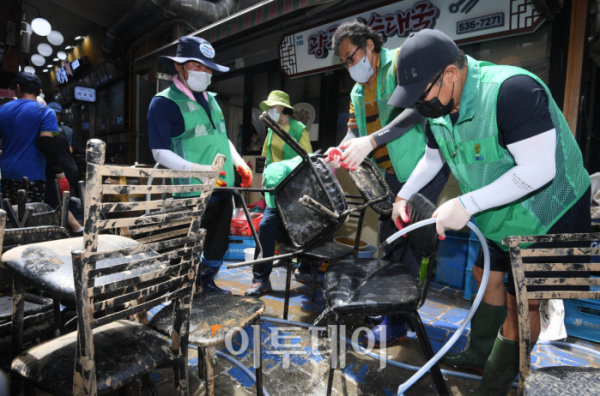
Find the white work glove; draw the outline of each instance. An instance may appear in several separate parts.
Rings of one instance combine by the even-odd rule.
[[[341,165],[341,158],[342,154],[341,150],[337,147],[330,147],[326,152],[327,157],[325,159],[331,169],[338,169]]]
[[[342,144],[340,148],[345,150],[342,156],[342,162],[345,168],[354,171],[362,162],[366,157],[376,146],[368,135],[359,138],[352,139]]]
[[[445,233],[445,229],[459,230],[465,227],[471,217],[471,215],[457,197],[440,206],[431,217],[437,218],[436,229],[440,240],[444,240],[446,236]]]
[[[407,213],[407,200],[400,197],[396,197],[396,201],[393,205],[392,219],[398,230],[402,230],[405,227],[410,223],[410,219]]]

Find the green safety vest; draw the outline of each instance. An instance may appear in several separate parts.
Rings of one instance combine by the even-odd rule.
[[[460,113],[457,123],[453,126],[449,115],[429,120],[433,135],[452,172],[458,181],[463,194],[482,188],[490,184],[515,166],[515,161],[509,151],[501,147],[498,141],[498,126],[496,121],[497,99],[501,84],[510,77],[518,75],[526,75],[531,77],[544,87],[548,97],[549,110],[556,130],[556,175],[552,182],[530,194],[512,203],[496,208],[490,209],[475,215],[478,226],[486,237],[505,250],[501,241],[507,236],[540,235],[546,234],[551,227],[585,192],[590,184],[590,177],[584,168],[580,150],[562,113],[554,101],[548,88],[537,76],[521,68],[508,66],[497,66],[488,62],[481,62],[468,57],[468,71],[460,102]]]
[[[425,153],[426,139],[424,132],[423,125],[417,125],[402,136],[392,141],[387,143],[388,152],[397,178],[402,184],[406,181],[418,163]],[[377,78],[377,103],[381,125],[385,127],[404,110],[387,104],[397,85],[395,71],[397,58],[397,54],[400,49],[390,50],[382,48],[380,54],[380,68]],[[367,127],[364,96],[365,85],[355,84],[350,96],[354,107],[357,124],[360,137],[367,136]]]
[[[183,116],[185,127],[184,132],[179,136],[171,139],[170,147],[173,152],[190,162],[202,165],[212,165],[216,154],[222,154],[226,156],[226,161],[223,168],[226,176],[219,176],[229,187],[233,187],[235,178],[228,137],[222,111],[215,98],[216,94],[208,91],[208,102],[211,112],[212,119],[216,125],[214,129],[203,106],[194,100],[192,100],[172,84],[169,88],[155,95],[168,98],[177,104]],[[201,184],[200,180],[193,178],[173,178],[172,182],[176,185]],[[201,192],[173,194],[180,197],[200,196]]]
[[[291,118],[289,120],[289,134],[299,143],[303,134],[303,132],[306,128],[305,125],[298,121]],[[267,155],[265,167],[272,163],[271,143],[273,134],[273,132],[269,127],[268,131],[267,142]],[[286,160],[294,158],[299,155],[286,143],[284,143],[283,150],[283,159]]]
[[[265,188],[276,188],[302,161],[302,157],[296,155],[295,157],[274,163],[265,169],[263,176]],[[266,204],[271,208],[276,208],[276,202],[275,193],[265,192],[265,198]]]

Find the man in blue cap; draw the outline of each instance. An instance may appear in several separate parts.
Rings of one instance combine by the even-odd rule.
[[[230,69],[214,62],[215,50],[208,41],[195,37],[183,37],[179,40],[176,56],[161,56],[160,61],[167,69],[176,73],[171,86],[154,97],[148,110],[149,145],[155,160],[167,168],[182,170],[194,170],[196,165],[210,165],[218,153],[227,157],[222,173],[216,186],[234,186],[234,168],[242,178],[242,187],[249,187],[252,183],[252,173],[229,140],[222,111],[216,100],[216,94],[206,91],[211,81],[213,71],[226,72]],[[207,230],[207,236],[201,260],[202,266],[201,274],[203,291],[210,293],[232,293],[218,287],[213,281],[219,271],[229,244],[229,233],[233,208],[232,193],[215,191],[212,195],[202,220],[201,227]],[[196,179],[173,179],[174,184],[197,184],[202,182]],[[178,197],[199,196],[200,192],[174,195]]]
[[[546,85],[535,75],[518,67],[498,66],[466,56],[449,37],[440,31],[426,29],[412,35],[405,41],[398,59],[398,86],[388,103],[400,107],[414,106],[427,120],[425,131],[427,138],[426,154],[397,196],[392,218],[401,220],[400,227],[409,221],[406,215],[406,202],[447,162],[458,181],[463,194],[441,205],[433,215],[437,220],[436,228],[441,240],[445,237],[445,229],[460,230],[474,215],[478,226],[490,243],[491,271],[482,302],[471,323],[471,342],[468,350],[458,354],[447,354],[443,361],[458,368],[472,368],[483,372],[482,382],[474,396],[506,396],[519,370],[519,337],[517,305],[509,255],[502,241],[506,236],[535,235],[590,232],[590,178],[583,166],[581,153],[565,119]],[[539,300],[529,300],[531,340],[536,341],[540,331]],[[472,271],[479,284],[483,273],[483,261],[481,253]],[[565,278],[571,275],[567,272],[538,272],[535,276]],[[543,291],[545,286],[529,286],[527,291]],[[509,277],[507,294],[503,280],[508,271]],[[565,286],[569,291],[582,288]]]
[[[55,113],[57,117],[57,121],[60,132],[64,132],[67,139],[69,145],[69,149],[71,154],[73,153],[73,148],[75,145],[75,139],[73,134],[73,130],[69,127],[61,124],[62,119],[63,109],[59,103],[55,102],[50,102],[47,106],[52,109]]]
[[[41,80],[32,73],[23,72],[16,75],[10,86],[15,90],[17,99],[6,104],[0,108],[0,137],[2,137],[2,155],[0,159],[0,167],[2,171],[2,193],[4,198],[9,198],[11,202],[16,203],[18,190],[23,188],[22,177],[28,177],[30,184],[28,190],[28,202],[43,202],[46,194],[46,164],[56,177],[61,191],[70,191],[69,183],[63,171],[54,148],[53,134],[58,133],[56,117],[51,109],[38,103],[37,98],[41,91]]]

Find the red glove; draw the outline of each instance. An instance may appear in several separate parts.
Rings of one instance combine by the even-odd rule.
[[[344,169],[348,170],[349,166],[341,162],[342,152],[339,148],[335,147],[336,148],[330,148],[327,153],[328,156],[325,161],[329,163],[333,170],[341,165]]]
[[[247,188],[251,186],[252,184],[253,176],[252,178],[252,173],[248,167],[244,165],[241,164],[237,166],[236,170],[238,173],[242,178],[241,187],[243,188]]]
[[[62,178],[57,178],[59,189],[60,195],[62,196],[64,191],[66,191],[70,192],[70,185],[66,177],[63,176]]]
[[[218,187],[227,187],[227,183],[219,178],[218,180],[217,178],[216,185]],[[220,174],[221,176],[225,176],[226,175],[226,171],[221,171]]]

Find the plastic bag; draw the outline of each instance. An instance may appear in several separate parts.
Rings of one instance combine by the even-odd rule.
[[[541,330],[539,339],[553,341],[566,339],[567,335],[566,329],[564,323],[565,313],[563,301],[558,299],[552,299],[548,300],[544,300],[541,302],[539,310],[540,314],[540,320]]]

